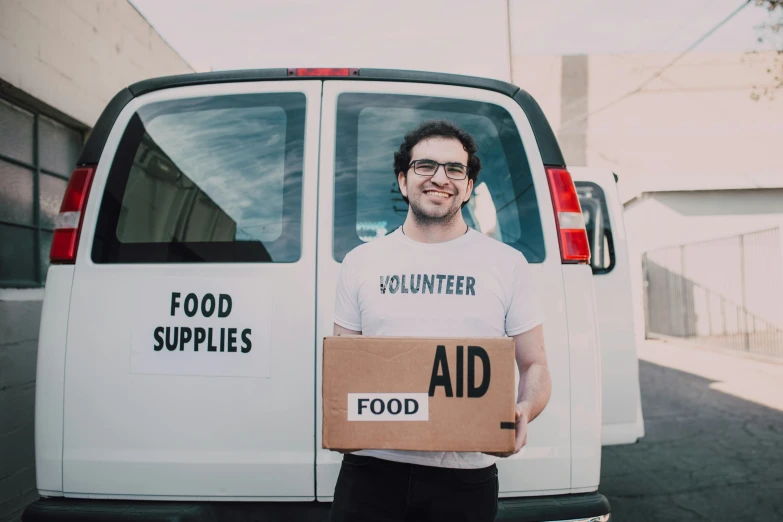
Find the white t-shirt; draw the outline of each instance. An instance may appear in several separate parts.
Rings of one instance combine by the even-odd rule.
[[[334,322],[342,327],[371,336],[463,337],[496,337],[513,336],[527,331],[542,323],[531,269],[523,255],[515,249],[471,229],[465,234],[451,241],[435,244],[415,242],[398,229],[389,235],[358,247],[347,254],[342,264],[337,283]],[[378,450],[363,450],[356,453],[394,461],[449,468],[482,468],[493,464],[497,458],[478,452],[441,452]]]

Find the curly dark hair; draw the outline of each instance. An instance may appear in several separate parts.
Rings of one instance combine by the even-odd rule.
[[[425,121],[416,128],[405,135],[404,139],[398,151],[394,153],[394,168],[395,176],[402,171],[407,178],[408,167],[411,161],[411,151],[420,142],[433,137],[459,140],[468,154],[468,177],[475,185],[481,168],[481,162],[476,153],[478,148],[472,136],[452,122],[441,120]],[[404,202],[408,203],[408,199],[403,195]]]

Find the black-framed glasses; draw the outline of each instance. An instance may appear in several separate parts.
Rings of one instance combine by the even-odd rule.
[[[455,162],[443,163],[439,163],[433,160],[427,159],[413,160],[408,167],[409,168],[413,165],[414,171],[417,175],[430,177],[434,175],[440,166],[443,166],[447,177],[454,180],[464,180],[468,174],[468,166]]]

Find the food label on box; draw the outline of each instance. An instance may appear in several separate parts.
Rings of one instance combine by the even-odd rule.
[[[429,397],[427,393],[348,393],[348,421],[429,421]]]

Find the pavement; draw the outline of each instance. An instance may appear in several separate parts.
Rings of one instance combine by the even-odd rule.
[[[725,351],[703,349],[669,342],[646,341],[639,351],[641,392],[646,435],[637,445],[604,447],[600,491],[609,498],[613,511],[612,522],[650,521],[743,521],[783,521],[783,359],[764,361]]]

